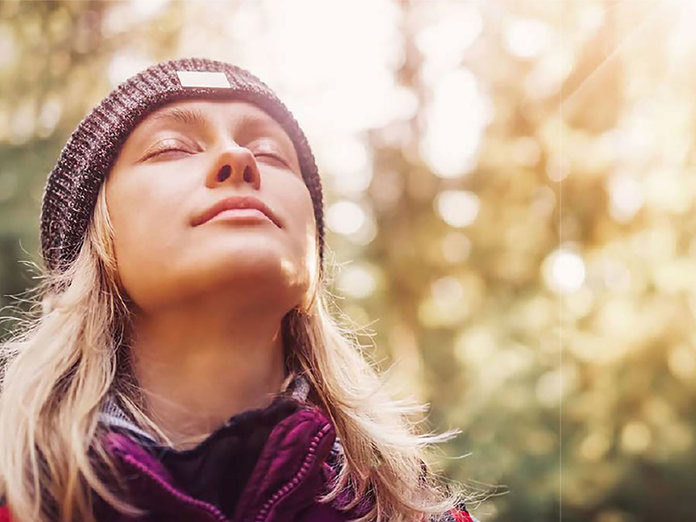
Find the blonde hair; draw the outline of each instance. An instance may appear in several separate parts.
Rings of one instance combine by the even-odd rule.
[[[0,402],[0,492],[11,509],[13,518],[19,522],[80,521],[94,522],[94,493],[118,510],[132,516],[146,512],[127,501],[125,485],[99,435],[99,412],[108,393],[112,393],[138,426],[156,434],[163,441],[169,440],[145,410],[142,391],[133,377],[128,350],[124,344],[129,320],[129,300],[119,286],[112,234],[103,184],[90,225],[75,261],[62,273],[43,273],[30,314],[14,337],[0,346],[2,372]],[[427,407],[410,400],[393,400],[386,392],[379,374],[365,358],[355,331],[340,325],[331,315],[325,281],[321,281],[307,310],[292,309],[283,320],[284,337],[292,368],[305,374],[332,421],[344,448],[345,460],[333,488],[317,501],[331,502],[346,486],[357,492],[348,510],[365,495],[374,494],[375,506],[361,521],[427,521],[427,515],[444,512],[467,499],[425,466],[427,446],[452,439],[460,430],[439,434],[417,434],[411,415],[422,413]],[[118,489],[104,479],[104,471],[117,480]]]

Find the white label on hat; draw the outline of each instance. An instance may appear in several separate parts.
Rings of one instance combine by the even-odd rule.
[[[223,88],[231,88],[229,81],[224,72],[220,71],[176,71],[179,80],[182,87],[200,87]]]

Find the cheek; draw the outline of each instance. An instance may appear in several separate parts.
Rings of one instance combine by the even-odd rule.
[[[309,191],[305,188],[300,191],[289,192],[285,199],[287,207],[292,218],[292,225],[297,228],[293,232],[304,251],[311,254],[315,247],[316,239],[316,226],[313,203]]]
[[[179,205],[176,199],[176,194],[170,191],[156,190],[149,186],[141,184],[137,187],[129,187],[115,194],[112,199],[107,198],[114,227],[117,241],[125,247],[134,241],[143,242],[148,242],[152,241],[154,246],[169,227],[174,216],[171,210]],[[148,246],[146,243],[139,246]]]
[[[114,231],[114,247],[120,276],[128,291],[130,286],[139,286],[164,268],[164,261],[174,252],[181,240],[179,236],[183,228],[180,223],[184,214],[181,209],[186,191],[177,189],[175,185],[160,183],[142,183],[136,184],[116,183],[111,186],[107,185],[107,203]]]
[[[319,253],[317,233],[313,202],[310,195],[307,190],[302,198],[297,201],[299,213],[301,217],[301,223],[302,231],[299,236],[300,246],[300,252],[299,256],[303,261],[303,269],[309,281],[314,281],[317,276],[319,257]]]

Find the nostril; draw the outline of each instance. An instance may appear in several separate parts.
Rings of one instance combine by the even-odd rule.
[[[231,172],[231,167],[228,165],[224,165],[220,170],[217,175],[217,180],[221,182],[228,178]]]
[[[248,166],[247,166],[244,171],[244,175],[243,178],[245,179],[243,180],[248,182],[252,180],[252,172],[250,167]]]

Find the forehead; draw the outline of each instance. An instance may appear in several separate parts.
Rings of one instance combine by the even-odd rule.
[[[149,128],[155,127],[182,126],[200,127],[209,126],[221,120],[227,124],[232,123],[237,128],[251,127],[266,130],[278,134],[287,135],[279,123],[259,107],[251,103],[237,100],[183,100],[173,102],[157,109],[148,115],[138,126]]]

